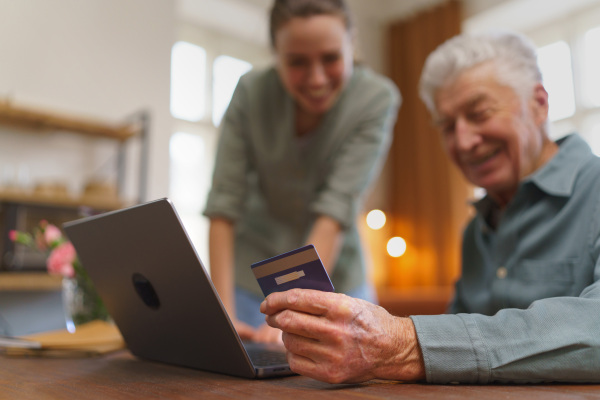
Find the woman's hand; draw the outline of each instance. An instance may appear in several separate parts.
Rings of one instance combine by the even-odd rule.
[[[282,337],[282,330],[271,327],[265,323],[255,330],[254,336],[251,339],[257,342],[283,344]]]
[[[254,340],[253,337],[254,337],[256,333],[256,329],[248,324],[239,320],[233,318],[232,322],[239,336],[242,340]]]
[[[271,327],[265,323],[258,328],[255,328],[246,323],[236,319],[232,321],[238,334],[242,340],[249,340],[257,342],[283,344],[282,337],[282,331]]]

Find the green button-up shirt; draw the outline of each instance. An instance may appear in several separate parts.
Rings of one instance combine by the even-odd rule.
[[[335,104],[327,113],[316,130],[306,137],[298,138],[295,134],[295,114],[294,101],[286,91],[274,69],[252,71],[241,78],[222,123],[212,186],[204,214],[210,217],[223,217],[235,222],[235,282],[237,286],[262,295],[250,268],[252,263],[304,246],[314,221],[320,215],[327,215],[338,221],[344,229],[343,245],[331,278],[337,292],[352,290],[365,282],[365,267],[356,224],[356,220],[366,190],[379,171],[389,147],[400,101],[399,93],[391,81],[357,65],[351,78]]]
[[[588,145],[579,136],[573,135],[559,141],[559,152],[543,167],[522,181],[518,191],[501,215],[496,230],[485,221],[495,204],[487,197],[476,204],[478,212],[464,233],[462,275],[456,286],[456,297],[449,311],[456,315],[426,316],[412,316],[426,365],[427,380],[435,383],[460,382],[476,383],[560,381],[575,382],[600,382],[600,159],[593,155]]]

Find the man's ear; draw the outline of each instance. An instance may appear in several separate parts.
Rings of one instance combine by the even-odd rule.
[[[537,83],[534,87],[533,92],[531,99],[531,106],[532,116],[537,126],[541,126],[545,123],[548,118],[549,107],[548,98],[548,94],[545,88],[541,83]]]

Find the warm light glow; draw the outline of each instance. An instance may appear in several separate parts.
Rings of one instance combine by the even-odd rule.
[[[407,246],[406,242],[403,238],[399,237],[393,237],[388,241],[387,246],[387,250],[389,255],[393,257],[399,257],[403,255],[406,251]]]
[[[376,209],[371,211],[367,214],[366,220],[367,224],[371,229],[376,230],[380,229],[385,225],[386,221],[386,217],[384,212]]]

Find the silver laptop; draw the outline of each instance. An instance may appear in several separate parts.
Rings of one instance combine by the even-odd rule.
[[[115,323],[121,332],[130,351],[140,358],[243,377],[258,378],[292,374],[286,361],[283,346],[242,343],[201,261],[197,254],[171,201],[165,198],[140,205],[66,223],[63,228],[73,244],[84,267],[88,272]]]

